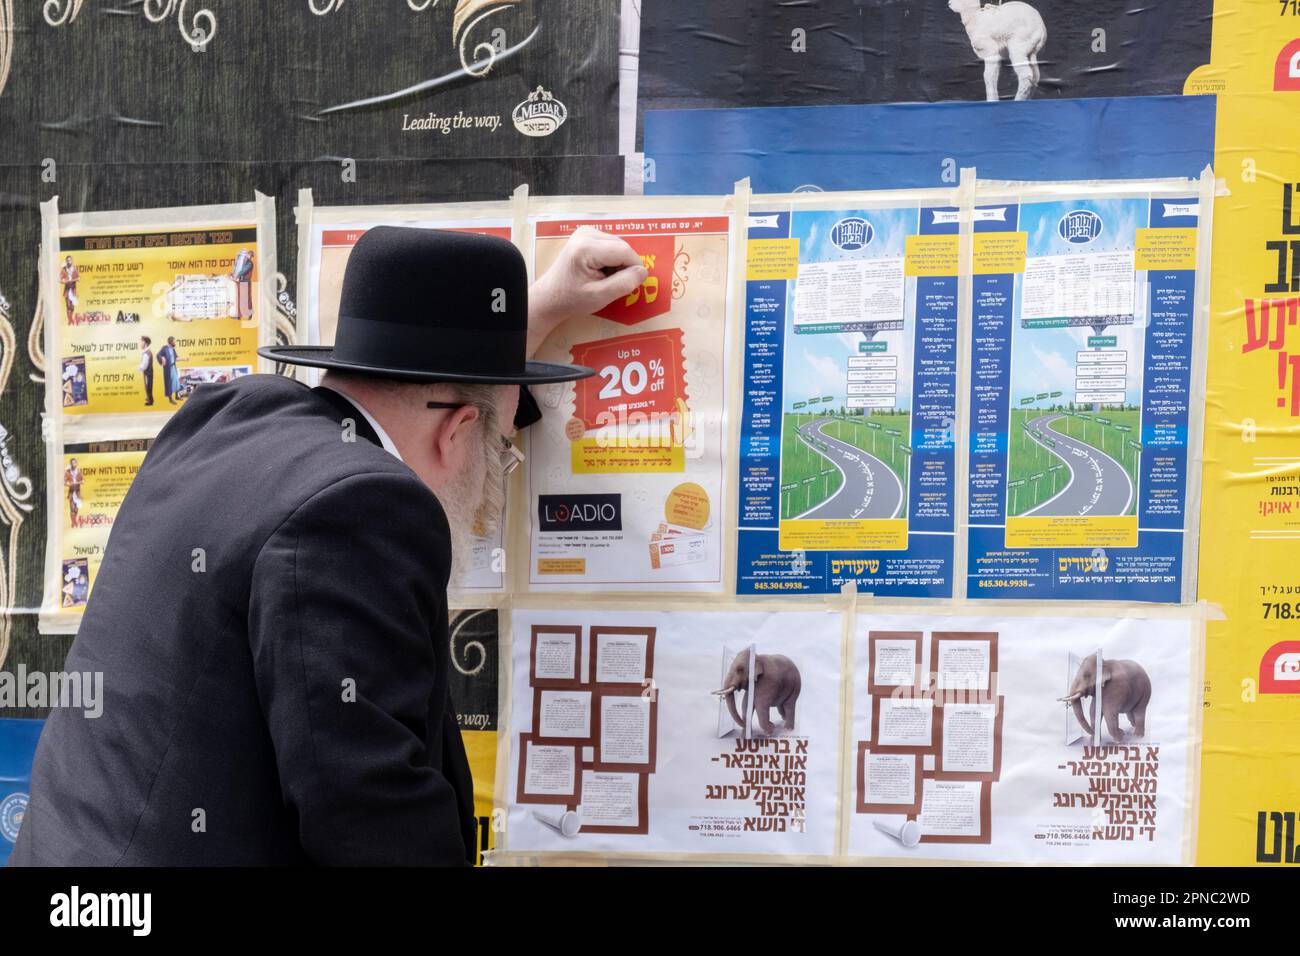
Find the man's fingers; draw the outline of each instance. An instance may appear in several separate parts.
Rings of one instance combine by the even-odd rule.
[[[616,237],[599,234],[586,239],[581,254],[594,272],[606,268],[632,267],[641,265],[641,258],[630,245],[623,240]]]
[[[590,287],[592,295],[606,304],[629,294],[645,281],[648,274],[638,258],[636,265],[624,268],[606,278],[592,283]]]

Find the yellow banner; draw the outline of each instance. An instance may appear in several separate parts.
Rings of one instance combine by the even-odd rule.
[[[598,438],[584,438],[571,443],[571,466],[573,474],[626,474],[683,472],[685,468],[685,454],[683,445],[669,445],[659,446],[634,442],[627,439],[619,439],[611,442]]]
[[[747,279],[751,281],[772,280],[796,280],[798,276],[799,238],[786,239],[757,239],[748,241]]]
[[[794,519],[779,522],[779,547],[781,551],[798,550],[905,550],[907,546],[907,519],[890,519],[872,520]]]
[[[1138,545],[1138,520],[1136,516],[1027,516],[1023,517],[1008,517],[1006,522],[1005,543],[1007,548],[1132,548]],[[1062,571],[1070,570],[1062,566]]]
[[[1027,232],[991,232],[989,233],[976,233],[972,236],[973,246],[973,273],[977,275],[994,275],[1023,273],[1025,269],[1027,250]]]
[[[926,276],[955,276],[958,272],[958,235],[910,235],[905,237],[905,275],[921,277]]]
[[[1196,266],[1196,240],[1197,230],[1193,228],[1137,228],[1133,267],[1138,270],[1194,270]]]

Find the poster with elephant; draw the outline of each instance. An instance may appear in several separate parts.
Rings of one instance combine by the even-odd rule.
[[[1172,865],[1191,862],[1201,695],[1199,624],[1174,618],[1128,619],[1098,617],[973,617],[858,614],[854,635],[851,801],[847,852],[853,857],[1006,862]]]
[[[505,791],[509,808],[506,834],[500,844],[508,852],[665,854],[826,856],[834,853],[837,828],[840,733],[842,615],[828,611],[761,612],[514,610],[511,715]]]

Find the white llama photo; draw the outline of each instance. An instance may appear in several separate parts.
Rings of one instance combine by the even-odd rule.
[[[1017,0],[981,6],[979,0],[949,0],[948,7],[960,16],[974,54],[983,61],[986,96],[987,101],[999,101],[999,80],[1004,60],[1009,63],[1017,78],[1015,100],[1028,99],[1040,82],[1038,55],[1046,42],[1047,32],[1043,18],[1033,5]]]

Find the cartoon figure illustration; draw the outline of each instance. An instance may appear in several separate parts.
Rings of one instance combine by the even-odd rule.
[[[81,492],[83,481],[83,477],[76,458],[71,458],[65,470],[64,481],[70,513],[70,524],[73,528],[78,527],[79,519],[79,513],[82,503]]]
[[[68,255],[60,271],[60,280],[65,308],[66,322],[73,325],[75,309],[78,303],[77,286],[80,275],[71,255]]]

